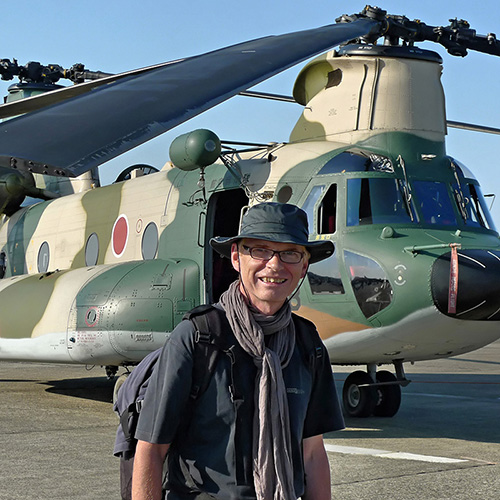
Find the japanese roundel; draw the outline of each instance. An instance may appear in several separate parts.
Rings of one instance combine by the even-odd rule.
[[[115,257],[120,257],[123,253],[126,247],[128,239],[129,229],[128,220],[125,214],[121,214],[117,219],[114,224],[112,232],[112,247],[113,253]]]

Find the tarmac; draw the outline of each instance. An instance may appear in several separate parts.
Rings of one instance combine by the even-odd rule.
[[[400,412],[393,418],[346,419],[347,429],[324,437],[332,472],[332,498],[338,500],[361,500],[498,499],[500,490],[500,340],[480,350],[454,358],[404,365],[412,384],[404,388]],[[119,461],[112,453],[118,420],[112,409],[113,381],[107,380],[100,366],[90,370],[82,366],[0,362],[0,450],[0,500],[119,499]],[[342,384],[349,372],[347,367],[333,367],[340,396]]]

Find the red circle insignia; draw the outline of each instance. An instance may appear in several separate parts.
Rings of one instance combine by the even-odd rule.
[[[116,257],[120,257],[123,253],[125,249],[127,243],[129,230],[128,225],[128,221],[125,215],[121,214],[115,222],[112,232],[112,247],[113,253]]]

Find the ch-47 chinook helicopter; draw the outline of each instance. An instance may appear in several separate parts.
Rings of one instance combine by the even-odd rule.
[[[309,215],[311,238],[334,240],[336,253],[327,260],[310,266],[306,279],[291,305],[316,324],[334,364],[368,366],[349,375],[343,389],[344,410],[351,416],[393,416],[399,409],[405,378],[403,363],[454,356],[482,347],[500,337],[500,241],[476,179],[466,167],[447,154],[445,147],[446,121],[440,55],[414,46],[425,39],[443,44],[452,55],[465,55],[468,48],[500,56],[500,45],[493,34],[479,36],[462,20],[445,27],[434,27],[368,6],[361,14],[339,18],[336,23],[316,29],[254,40],[201,55],[118,75],[95,75],[98,79],[86,82],[84,68],[39,67],[1,61],[3,78],[16,74],[25,79],[11,88],[11,98],[1,107],[0,150],[0,360],[11,360],[102,365],[110,377],[122,366],[133,365],[162,344],[184,313],[200,303],[216,301],[233,277],[230,263],[213,252],[207,242],[213,235],[236,235],[242,211],[257,201],[291,202],[302,207]],[[197,130],[173,140],[169,161],[161,171],[150,173],[141,166],[129,168],[111,186],[99,187],[97,166],[239,93],[257,95],[247,89],[289,67],[338,46],[308,63],[298,76],[292,98],[305,107],[287,142],[262,145],[222,141],[209,130]],[[53,84],[63,74],[79,84],[54,90]],[[377,367],[394,364],[395,374]]]

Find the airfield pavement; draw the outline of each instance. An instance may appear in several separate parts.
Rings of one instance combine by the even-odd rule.
[[[401,408],[394,418],[347,419],[347,429],[325,437],[332,473],[332,498],[339,500],[360,500],[499,499],[500,493],[500,341],[480,350],[454,358],[404,366],[412,383],[404,389]],[[0,362],[0,500],[119,499],[119,460],[111,455],[118,420],[112,409],[112,382],[107,380],[102,369],[97,367],[90,371],[81,366],[10,363]],[[348,372],[345,367],[334,367],[339,395]]]

